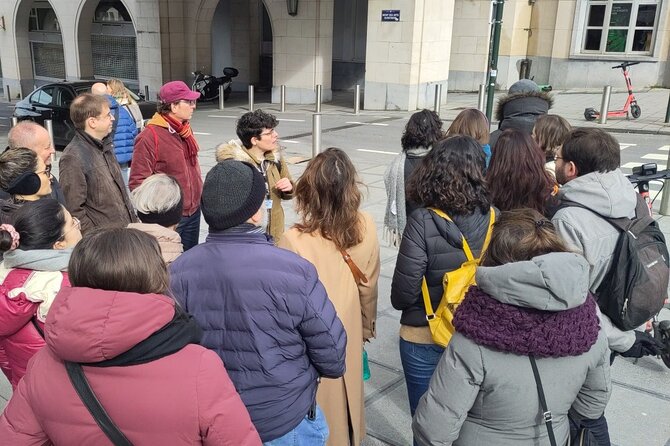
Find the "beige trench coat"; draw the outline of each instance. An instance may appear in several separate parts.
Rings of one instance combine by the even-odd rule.
[[[363,342],[375,336],[378,289],[377,285],[380,269],[379,246],[375,224],[371,216],[366,213],[359,213],[364,229],[364,239],[360,244],[347,250],[355,263],[368,279],[368,283],[357,286],[350,269],[333,243],[315,234],[304,234],[293,228],[286,231],[277,246],[293,251],[314,264],[321,280],[347,332],[346,365],[346,373],[341,379],[322,379],[317,392],[317,402],[324,413],[329,426],[330,434],[328,441],[328,446],[360,445],[365,435],[364,396],[362,374],[362,358]],[[353,435],[350,438],[350,424]]]

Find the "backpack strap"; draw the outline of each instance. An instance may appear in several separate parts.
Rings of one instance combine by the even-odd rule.
[[[546,426],[551,446],[555,446],[557,445],[553,429],[552,422],[553,420],[551,411],[548,408],[542,384],[541,380],[534,356],[530,353],[529,358],[536,383],[537,391],[543,413],[542,413]]]
[[[636,237],[645,228],[655,221],[649,214],[649,210],[643,198],[637,193],[637,200],[635,213],[636,217],[634,220],[626,217],[614,218],[607,217],[580,203],[568,200],[562,200],[557,209],[558,210],[569,207],[578,207],[587,210],[608,222],[618,230],[622,232],[629,232]]]
[[[98,425],[114,446],[131,446],[133,445],[114,423],[100,403],[90,386],[83,371],[82,364],[65,361],[64,364],[71,382],[78,395]]]

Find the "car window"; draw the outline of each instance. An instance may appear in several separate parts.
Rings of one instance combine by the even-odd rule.
[[[34,93],[31,97],[30,102],[41,105],[52,105],[53,101],[53,96],[55,87],[44,87]]]
[[[74,99],[73,93],[68,89],[66,88],[61,87],[57,89],[59,93],[58,98],[58,106],[66,108],[69,108],[70,105]]]
[[[83,93],[87,93],[91,91],[90,90],[91,86],[84,85],[82,86],[74,87],[75,89],[76,95],[79,95]]]

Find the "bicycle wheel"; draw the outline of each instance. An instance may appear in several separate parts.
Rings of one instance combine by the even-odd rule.
[[[639,118],[641,115],[641,108],[636,104],[631,104],[630,109],[632,117],[635,119]]]

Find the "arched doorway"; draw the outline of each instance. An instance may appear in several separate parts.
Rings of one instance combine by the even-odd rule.
[[[31,55],[28,57],[19,57],[19,72],[24,93],[35,85],[39,85],[57,80],[61,80],[66,78],[65,62],[60,24],[55,11],[50,2],[46,0],[23,1],[17,13],[16,22],[17,51],[19,55]]]
[[[137,49],[135,29],[130,15],[121,1],[117,0],[100,0],[94,12],[91,29],[91,45],[93,77],[103,79],[116,78],[122,80],[127,87],[135,90],[139,89]]]

